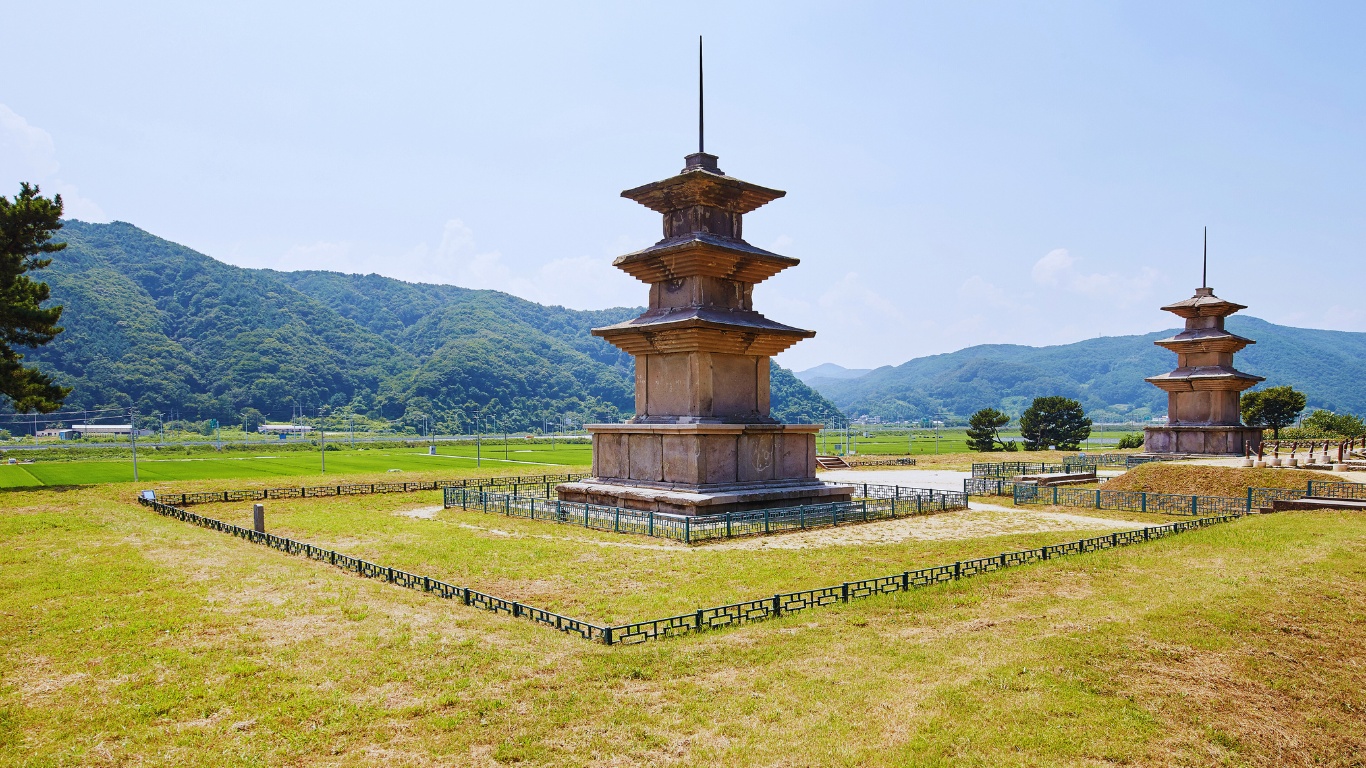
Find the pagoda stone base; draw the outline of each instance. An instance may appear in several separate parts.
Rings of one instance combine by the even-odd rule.
[[[820,425],[694,423],[588,425],[593,437],[593,476],[582,481],[562,484],[557,487],[560,500],[689,515],[705,515],[770,508],[848,501],[854,489],[850,486],[830,485],[816,480],[815,435]]]
[[[1242,456],[1247,452],[1256,453],[1262,441],[1262,432],[1260,428],[1243,426],[1187,425],[1166,425],[1145,428],[1144,454],[1165,454]]]
[[[708,491],[673,490],[641,485],[626,485],[591,478],[578,482],[561,484],[557,489],[561,500],[596,504],[637,510],[697,516],[847,501],[851,499],[854,487],[828,484],[818,481],[795,483],[790,485],[749,487],[736,486]]]

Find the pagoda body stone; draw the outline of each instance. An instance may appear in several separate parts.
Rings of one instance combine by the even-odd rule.
[[[742,216],[786,194],[726,176],[718,167],[716,156],[699,152],[686,157],[686,167],[676,176],[621,193],[663,216],[663,239],[649,248],[617,258],[613,265],[650,286],[648,310],[636,319],[591,331],[635,358],[635,417],[626,423],[587,425],[593,436],[592,478],[557,486],[561,500],[696,515],[850,500],[852,487],[825,484],[816,479],[816,435],[821,425],[781,424],[770,416],[770,357],[816,333],[771,321],[753,309],[753,286],[799,261],[754,247],[742,239]]]
[[[1168,424],[1145,428],[1144,451],[1152,454],[1242,455],[1247,451],[1255,452],[1261,443],[1261,428],[1243,426],[1240,416],[1240,393],[1265,379],[1236,370],[1233,361],[1234,354],[1255,342],[1225,330],[1225,318],[1247,307],[1217,298],[1209,287],[1197,288],[1192,298],[1161,307],[1185,319],[1185,329],[1174,336],[1154,343],[1178,354],[1178,367],[1172,372],[1144,379],[1168,393]]]

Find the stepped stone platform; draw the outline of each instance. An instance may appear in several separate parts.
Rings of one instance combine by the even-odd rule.
[[[1272,508],[1275,511],[1302,510],[1321,510],[1326,509],[1343,510],[1366,511],[1366,500],[1313,497],[1306,497],[1298,500],[1272,500]]]

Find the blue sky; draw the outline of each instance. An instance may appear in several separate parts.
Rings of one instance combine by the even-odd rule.
[[[237,4],[93,5],[6,3],[0,37],[8,74],[0,80],[0,190],[12,195],[22,179],[65,194],[73,218],[127,221],[230,263],[254,267],[331,269],[504,290],[538,301],[582,308],[643,304],[646,288],[609,268],[611,258],[659,239],[659,217],[617,195],[621,190],[673,174],[695,145],[695,46],[698,33],[707,39],[708,148],[730,174],[789,193],[747,217],[746,239],[803,261],[755,290],[758,308],[774,319],[819,331],[779,359],[798,369],[824,362],[867,368],[982,343],[1050,344],[1172,327],[1158,305],[1187,297],[1199,282],[1200,227],[1209,225],[1211,286],[1255,315],[1291,325],[1366,331],[1363,203],[1366,173],[1365,4],[1228,3],[692,3],[684,4]]]

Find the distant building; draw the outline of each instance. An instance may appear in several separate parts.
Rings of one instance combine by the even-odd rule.
[[[80,435],[73,429],[57,428],[59,429],[47,429],[41,430],[36,433],[36,437],[55,437],[62,440],[77,439]]]
[[[70,430],[82,437],[89,436],[122,436],[131,435],[133,431],[132,424],[73,424]],[[154,434],[151,430],[139,429],[136,436],[148,436]]]
[[[258,428],[258,433],[287,435],[294,434],[307,434],[313,431],[313,427],[304,425],[284,424],[261,424]]]

